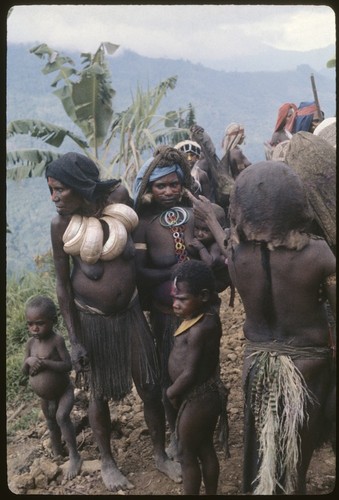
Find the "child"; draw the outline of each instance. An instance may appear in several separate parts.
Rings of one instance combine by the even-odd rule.
[[[72,367],[70,356],[62,336],[52,329],[57,320],[57,312],[55,304],[50,298],[43,296],[36,296],[28,301],[26,305],[26,320],[31,337],[26,344],[24,365],[22,370],[24,374],[29,375],[30,384],[33,390],[41,399],[41,407],[47,422],[54,456],[62,455],[62,446],[61,437],[63,437],[68,447],[69,455],[69,467],[66,474],[66,479],[72,479],[79,473],[81,465],[81,459],[76,446],[76,437],[70,415],[74,402],[74,396],[73,387],[69,375]]]
[[[222,330],[220,319],[211,304],[211,298],[215,290],[213,273],[206,263],[196,260],[190,260],[178,265],[173,274],[173,309],[175,314],[184,320],[174,334],[174,344],[169,357],[168,369],[172,384],[167,390],[167,395],[174,408],[179,409],[176,424],[178,444],[178,454],[182,469],[184,495],[199,495],[202,475],[207,495],[215,495],[217,491],[219,472],[219,462],[214,448],[213,437],[219,416],[224,417],[222,422],[227,430],[227,416],[226,412],[227,392],[219,377],[219,355]]]
[[[215,278],[216,292],[220,293],[230,286],[232,292],[230,305],[233,306],[234,287],[232,287],[232,283],[228,271],[227,260],[221,251],[220,246],[215,239],[214,235],[209,228],[206,222],[197,216],[195,216],[194,223],[194,238],[190,246],[196,249],[199,255],[199,259],[205,262],[212,270]],[[226,217],[223,208],[216,204],[211,203],[215,215],[221,227],[224,229],[226,225]],[[225,239],[227,238],[227,234],[225,230]],[[220,299],[217,301],[220,307]]]

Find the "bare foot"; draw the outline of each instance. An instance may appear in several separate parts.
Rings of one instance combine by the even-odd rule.
[[[65,475],[66,479],[73,479],[80,471],[82,463],[82,459],[81,459],[80,455],[75,455],[77,456],[70,457],[68,469]]]
[[[177,440],[174,432],[173,432],[170,437],[170,441],[169,445],[166,449],[167,456],[171,459],[174,460],[178,460]]]
[[[101,468],[101,475],[104,483],[106,487],[109,491],[115,492],[119,490],[130,490],[134,488],[134,485],[128,481],[126,477],[121,473],[113,461],[102,463]]]
[[[174,461],[170,460],[166,454],[162,456],[155,457],[155,463],[156,467],[159,471],[163,473],[176,483],[181,483],[182,481],[181,467],[179,463]]]

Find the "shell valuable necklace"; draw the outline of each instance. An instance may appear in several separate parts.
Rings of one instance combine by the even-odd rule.
[[[189,213],[184,208],[180,207],[174,207],[161,213],[160,218],[160,223],[162,226],[170,229],[174,242],[175,254],[178,262],[183,262],[189,259],[186,248],[185,243],[184,237],[185,225],[189,219]]]
[[[100,219],[94,216],[86,217],[77,214],[73,215],[63,235],[64,251],[70,255],[75,256],[79,256],[85,263],[94,264],[100,259],[104,261],[112,260],[119,256],[123,251],[126,245],[129,232],[133,231],[139,222],[136,212],[130,206],[120,203],[107,205],[103,210]],[[109,235],[107,240],[104,245],[104,235],[101,221],[107,223],[109,231]]]

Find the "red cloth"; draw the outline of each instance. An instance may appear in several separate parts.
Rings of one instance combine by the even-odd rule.
[[[274,132],[280,130],[282,125],[286,119],[289,111],[291,107],[293,109],[293,113],[292,114],[288,119],[286,123],[284,128],[290,132],[292,131],[294,121],[297,109],[296,105],[292,103],[283,103],[285,104],[281,105],[278,111],[278,115],[276,123],[274,130]]]

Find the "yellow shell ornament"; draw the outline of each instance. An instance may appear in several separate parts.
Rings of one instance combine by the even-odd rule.
[[[126,246],[128,235],[127,231],[124,225],[120,221],[109,216],[105,216],[100,219],[104,221],[108,224],[109,230],[109,236],[105,244],[102,249],[100,257],[103,261],[107,261],[112,260],[121,254]]]
[[[115,203],[106,206],[102,212],[104,215],[108,215],[118,220],[123,223],[127,231],[131,232],[137,227],[139,220],[137,213],[133,209],[127,205],[120,203]]]
[[[75,256],[80,254],[80,250],[81,246],[87,227],[88,219],[85,217],[77,216],[73,216],[63,235],[64,250],[67,254]],[[81,219],[80,226],[78,217],[82,218]]]
[[[89,264],[94,264],[99,260],[103,246],[103,229],[101,225],[100,220],[95,217],[88,217],[88,221],[86,230],[80,249],[80,256],[83,261]]]
[[[76,214],[74,215],[73,215],[64,233],[62,239],[64,243],[66,243],[73,238],[74,238],[79,230],[82,223],[82,219],[83,219],[81,215]]]
[[[82,260],[89,264],[94,264],[100,259],[104,261],[111,261],[122,253],[126,245],[128,237],[128,233],[135,229],[139,221],[137,214],[132,208],[124,204],[117,203],[109,205],[102,211],[103,215],[100,219],[93,217],[86,217],[77,214],[73,215],[63,235],[64,251],[70,255],[75,256],[79,255]],[[104,245],[104,233],[101,221],[107,223],[109,230],[109,235],[107,240]]]

